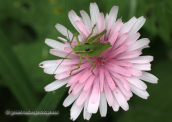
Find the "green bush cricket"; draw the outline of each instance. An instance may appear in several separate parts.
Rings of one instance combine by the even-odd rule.
[[[108,41],[107,43],[96,42],[108,31],[104,30],[100,33],[94,36],[92,36],[94,28],[95,28],[96,24],[95,24],[92,29],[92,31],[89,35],[84,41],[85,42],[81,44],[79,40],[78,35],[75,33],[73,36],[72,40],[67,42],[71,43],[70,44],[70,46],[75,36],[78,43],[78,45],[74,45],[72,48],[72,46],[70,47],[74,50],[70,52],[70,53],[72,52],[76,54],[80,54],[79,65],[78,63],[78,68],[71,70],[70,74],[71,76],[71,73],[75,70],[79,69],[81,64],[82,56],[84,56],[86,60],[92,64],[94,66],[91,71],[92,73],[93,74],[94,74],[93,71],[96,67],[96,65],[86,56],[92,57],[96,56],[96,54],[98,59],[100,55],[107,49],[111,47],[111,45]]]

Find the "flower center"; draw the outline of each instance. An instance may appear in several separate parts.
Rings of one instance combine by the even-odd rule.
[[[99,65],[104,65],[106,61],[105,58],[100,58],[96,59],[96,61],[98,64]]]

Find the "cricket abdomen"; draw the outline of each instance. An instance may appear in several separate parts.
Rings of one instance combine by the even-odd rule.
[[[75,45],[73,48],[73,52],[77,54],[80,54],[80,52],[92,52],[97,50],[101,48],[105,45],[105,43],[95,42],[91,43],[86,43],[78,45]]]

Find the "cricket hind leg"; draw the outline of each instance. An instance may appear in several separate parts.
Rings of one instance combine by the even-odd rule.
[[[94,75],[93,71],[96,67],[96,65],[86,56],[88,55],[84,55],[85,58],[94,66],[91,71],[94,76],[95,74]]]
[[[78,68],[76,68],[72,70],[71,69],[70,76],[71,74],[74,70],[76,70],[80,68],[80,67],[83,54],[80,55],[79,65],[78,63]]]

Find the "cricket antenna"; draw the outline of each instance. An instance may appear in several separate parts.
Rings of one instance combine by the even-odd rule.
[[[62,59],[62,60],[53,73],[54,75],[55,72],[64,60],[66,58],[68,58],[66,57],[69,56],[72,52],[71,50],[71,52],[66,55],[68,56],[65,57]],[[51,78],[48,80],[48,83],[51,79],[53,75],[49,77]]]
[[[72,51],[66,55],[66,57],[63,58],[62,60],[53,73],[54,75],[55,72],[64,60],[66,58],[67,58],[67,56],[69,56],[72,52]],[[66,0],[65,1],[65,11],[66,25],[66,29],[67,27],[67,20],[66,7]],[[67,28],[67,42],[70,43],[70,47],[71,45],[70,40],[68,40],[69,38],[69,33]],[[53,75],[49,77],[51,78],[48,80],[48,83],[51,79]]]
[[[65,16],[66,20],[65,18],[66,22],[67,34],[67,42],[69,42],[70,44],[69,34],[68,30],[69,32],[67,25],[67,9],[66,4],[66,0],[65,1]],[[68,41],[68,39],[69,39],[69,40]]]

